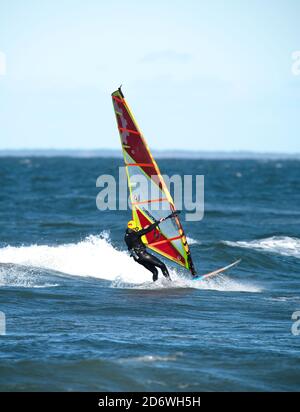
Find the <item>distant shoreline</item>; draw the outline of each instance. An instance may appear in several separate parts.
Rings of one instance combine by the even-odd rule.
[[[259,152],[243,151],[202,151],[160,150],[153,150],[152,153],[157,158],[161,158],[170,159],[174,158],[179,159],[272,159],[293,159],[300,160],[300,153],[294,153]],[[122,158],[122,154],[121,150],[113,149],[32,149],[9,149],[5,150],[0,150],[0,158],[7,157],[63,157],[86,158],[94,158],[98,157],[103,158]]]

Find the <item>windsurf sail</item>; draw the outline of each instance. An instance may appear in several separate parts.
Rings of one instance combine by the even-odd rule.
[[[128,181],[133,219],[139,228],[144,228],[155,221],[167,216],[176,210],[172,197],[146,142],[128,105],[120,88],[112,94],[112,99],[122,146]],[[189,270],[194,277],[196,273],[193,263],[189,246],[179,218],[176,214],[175,216],[162,222],[157,228],[144,236],[143,241],[148,247],[157,253]],[[141,184],[142,179],[148,183],[147,185]]]

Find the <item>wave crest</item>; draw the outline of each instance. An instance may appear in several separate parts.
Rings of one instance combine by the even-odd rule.
[[[237,247],[246,248],[271,252],[280,254],[286,256],[292,256],[300,259],[300,239],[294,237],[282,236],[274,236],[272,237],[250,241],[239,241],[235,242],[229,241],[224,241],[223,243],[230,246]]]
[[[258,288],[245,283],[232,280],[225,276],[205,281],[193,281],[179,268],[170,268],[171,282],[167,281],[161,274],[157,282],[152,282],[152,274],[132,259],[126,251],[118,249],[112,245],[108,232],[104,232],[99,235],[92,235],[77,243],[57,245],[34,245],[17,247],[9,246],[0,249],[0,262],[6,264],[13,264],[16,271],[16,265],[23,265],[21,267],[46,269],[75,276],[92,277],[112,281],[111,286],[117,288],[143,289],[152,290],[167,289],[171,290],[191,288],[196,289],[209,289],[223,291],[231,291],[260,292]],[[23,277],[23,283],[26,282],[26,276],[31,277],[32,273],[28,270]],[[47,271],[41,275],[46,283],[47,277]]]

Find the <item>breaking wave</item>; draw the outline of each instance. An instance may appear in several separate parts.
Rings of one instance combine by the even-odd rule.
[[[237,247],[246,248],[276,253],[286,256],[292,256],[300,259],[300,239],[294,237],[280,236],[274,236],[267,238],[258,240],[248,241],[236,241],[238,242],[224,241],[223,243],[230,246]]]
[[[149,271],[134,262],[127,252],[116,248],[111,242],[107,231],[96,236],[92,235],[77,243],[57,245],[34,245],[17,247],[9,246],[0,249],[0,263],[5,264],[21,265],[27,270],[9,270],[5,265],[0,273],[0,286],[5,284],[28,285],[45,286],[54,286],[45,281],[46,273],[37,275],[36,268],[46,269],[74,276],[92,277],[112,281],[111,286],[117,288],[131,288],[152,290],[165,289],[185,288],[208,289],[224,291],[236,291],[257,292],[261,290],[255,286],[231,279],[227,276],[219,276],[213,279],[202,281],[194,281],[189,278],[179,269],[170,268],[170,272],[173,282],[169,282],[161,276],[157,282],[152,283],[152,276]]]

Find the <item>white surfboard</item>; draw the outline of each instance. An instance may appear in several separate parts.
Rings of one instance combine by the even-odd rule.
[[[222,273],[235,266],[241,262],[241,259],[238,259],[238,260],[222,268],[221,268],[209,273],[197,276],[196,276],[191,280],[204,280],[213,277]]]

